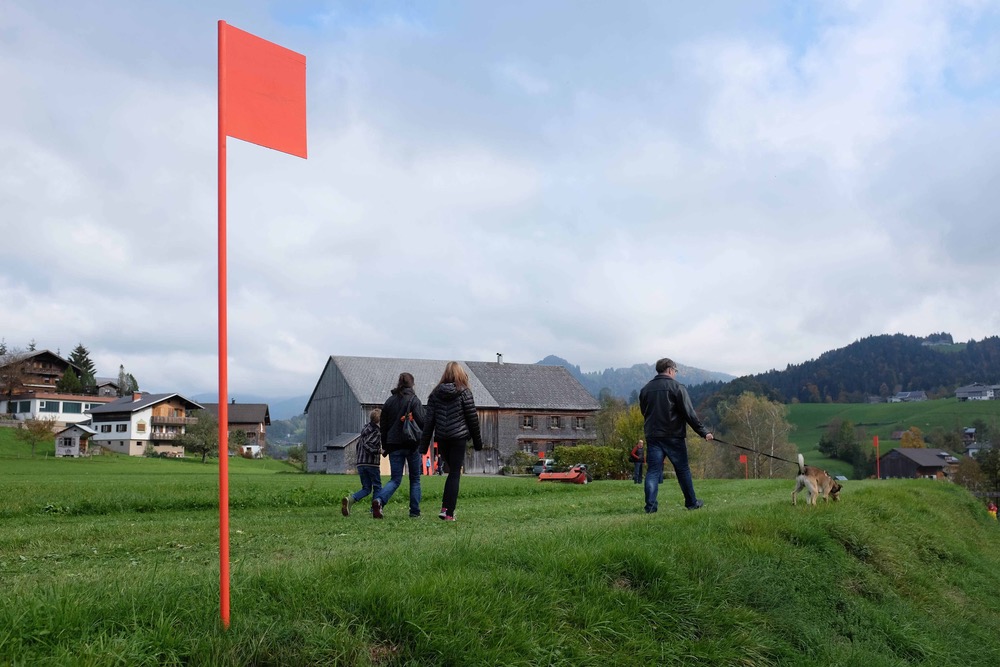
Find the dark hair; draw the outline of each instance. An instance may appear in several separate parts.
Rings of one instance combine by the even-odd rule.
[[[662,358],[656,362],[655,366],[656,372],[660,374],[665,373],[668,369],[672,368],[677,369],[676,363],[672,360],[668,358]]]
[[[381,412],[381,408],[375,408],[369,413],[370,423],[374,424],[378,424],[380,421]]]
[[[408,388],[413,388],[414,384],[414,378],[411,373],[406,372],[402,372],[399,376],[398,383],[396,389],[397,392],[403,389]]]

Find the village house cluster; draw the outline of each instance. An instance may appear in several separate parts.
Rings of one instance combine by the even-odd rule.
[[[172,457],[185,455],[179,440],[203,410],[218,417],[218,403],[199,403],[180,394],[132,392],[122,397],[116,379],[98,378],[88,394],[64,393],[57,390],[60,378],[70,369],[81,372],[72,362],[48,350],[30,351],[0,364],[0,424],[13,425],[28,419],[52,421],[56,457],[88,456],[99,448],[132,456],[153,455]],[[467,373],[479,414],[484,445],[481,452],[468,452],[466,471],[496,475],[516,451],[542,458],[551,456],[555,448],[596,443],[598,402],[563,366],[508,363],[498,354],[496,362],[459,361]],[[424,403],[439,380],[447,361],[437,360],[342,356],[329,356],[305,408],[307,421],[306,470],[310,472],[353,473],[356,445],[371,410],[382,406],[403,371],[414,375],[416,396]],[[948,479],[956,471],[958,458],[937,449],[903,448],[893,449],[880,457],[882,477]],[[241,431],[246,435],[240,454],[255,457],[264,455],[270,418],[268,404],[232,402],[227,406],[230,432]],[[1000,400],[1000,386],[977,383],[956,389],[958,401]],[[964,428],[962,436],[967,456],[974,456],[980,447],[974,428]],[[924,392],[906,392],[890,400],[904,402],[927,400]],[[900,440],[901,432],[892,434],[893,440]],[[10,363],[17,363],[16,372],[11,372]]]
[[[79,374],[81,370],[59,355],[48,350],[26,352],[8,361],[0,390],[0,414],[16,421],[31,419],[52,421],[57,457],[87,456],[97,448],[134,456],[153,454],[170,457],[183,456],[184,450],[177,442],[188,426],[197,422],[197,411],[206,410],[218,416],[218,403],[197,403],[177,393],[155,394],[136,392],[120,397],[117,381],[107,378],[96,378],[96,391],[92,394],[72,394],[59,392],[56,386],[69,368]],[[242,454],[260,456],[266,443],[266,429],[270,422],[267,404],[233,404],[228,407],[230,431],[238,430],[247,434]],[[8,366],[12,364],[18,365],[13,373]]]

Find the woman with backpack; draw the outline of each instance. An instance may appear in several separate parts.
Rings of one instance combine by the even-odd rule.
[[[448,474],[444,488],[442,509],[438,517],[447,521],[453,521],[459,490],[460,478],[468,440],[472,440],[475,451],[480,451],[483,446],[477,412],[466,371],[458,362],[452,361],[447,364],[439,383],[431,393],[428,399],[420,451],[426,454],[433,439],[437,441],[439,450],[447,466]]]
[[[401,484],[404,464],[406,465],[409,478],[409,516],[415,518],[420,516],[421,487],[420,483],[421,465],[420,455],[417,450],[420,440],[408,441],[408,435],[411,431],[412,421],[422,428],[425,420],[423,406],[413,390],[414,379],[411,373],[404,372],[399,375],[397,387],[391,391],[391,396],[383,405],[380,423],[381,438],[383,451],[388,456],[390,465],[390,479],[374,497],[372,503],[372,513],[374,518],[379,519],[383,518],[383,508]]]

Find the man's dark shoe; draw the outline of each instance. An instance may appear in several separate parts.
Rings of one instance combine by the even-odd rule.
[[[372,501],[372,514],[375,519],[383,519],[382,504],[380,500],[376,499]]]
[[[698,500],[692,505],[687,507],[686,509],[691,510],[695,510],[700,509],[704,505],[703,501],[699,500]]]

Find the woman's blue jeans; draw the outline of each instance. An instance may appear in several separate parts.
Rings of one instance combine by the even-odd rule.
[[[420,516],[421,488],[420,480],[421,474],[421,458],[419,452],[415,450],[396,450],[388,453],[388,457],[390,465],[390,479],[383,487],[381,491],[375,494],[374,499],[379,500],[383,508],[402,482],[404,462],[407,468],[409,479],[409,494],[410,516]]]

